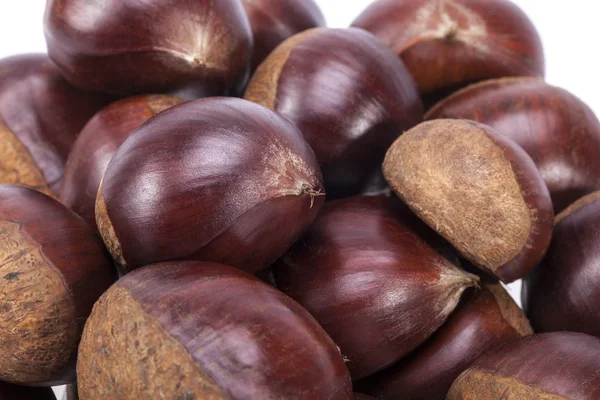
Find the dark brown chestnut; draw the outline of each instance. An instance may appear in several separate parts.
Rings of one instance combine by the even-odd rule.
[[[90,118],[111,100],[108,96],[88,93],[74,88],[64,79],[56,66],[44,55],[31,54],[11,57],[0,61],[0,184],[15,184],[36,189],[49,195],[58,196],[61,184],[65,161],[78,134]]]
[[[600,272],[598,268],[600,257],[600,192],[595,192],[581,199],[566,209],[555,218],[556,223],[551,244],[546,257],[540,265],[523,283],[522,302],[536,332],[565,331],[581,332],[600,337],[600,305],[598,301],[600,294]]]
[[[18,386],[0,382],[0,400],[56,400],[54,393],[51,388],[38,388]]]
[[[478,81],[507,76],[532,76],[543,77],[545,72],[543,49],[539,35],[530,20],[513,2],[506,0],[425,0],[421,1],[407,0],[377,0],[372,3],[351,25],[371,32],[384,41],[404,62],[413,75],[426,103],[430,104],[457,89]]]
[[[443,400],[455,379],[479,356],[505,343],[533,333],[531,326],[522,311],[500,284],[485,285],[481,290],[464,297],[448,319],[427,342],[415,350],[410,356],[391,367],[359,383],[358,387],[365,392],[382,399],[425,400]]]
[[[252,61],[252,72],[257,68],[278,45],[293,35],[309,29],[326,25],[324,17],[317,3],[313,0],[241,0],[244,6],[248,16],[254,39],[254,47]]]
[[[569,400],[600,399],[600,339],[580,333],[566,332],[533,335],[505,344],[482,356],[467,370],[460,375],[451,387],[447,400],[477,400],[481,399],[492,400]]]
[[[384,175],[390,186],[401,199],[432,228],[441,234],[466,258],[484,271],[506,282],[511,282],[527,275],[541,261],[550,243],[554,217],[550,195],[539,173],[530,157],[514,142],[488,126],[467,120],[440,120],[423,123],[403,134],[392,146],[387,153],[383,167]]]
[[[293,124],[270,110],[248,101],[231,98],[207,98],[181,104],[163,112],[150,120],[128,138],[115,154],[107,169],[98,193],[96,208],[97,225],[113,257],[126,271],[156,262],[180,259],[221,262],[255,273],[268,266],[285,252],[310,225],[324,202],[321,174],[313,151]]]
[[[350,400],[353,396],[350,377],[339,350],[331,339],[308,312],[282,293],[241,270],[213,263],[184,261],[153,265],[137,270],[118,281],[97,303],[87,323],[80,348],[77,368],[79,392],[82,399],[153,398],[157,392],[167,399],[306,399]]]
[[[240,93],[247,80],[252,50],[252,31],[240,0],[144,0],[49,0],[46,5],[45,32],[49,55],[60,68],[70,82],[76,86],[91,90],[122,94],[149,92],[160,92],[185,88],[192,90],[199,96],[234,94]]]
[[[36,386],[67,383],[75,379],[75,360],[81,332],[94,303],[116,278],[116,272],[101,241],[82,219],[57,201],[35,190],[11,185],[0,185],[0,380],[20,384]]]
[[[180,99],[163,95],[142,95],[115,102],[99,112],[88,122],[75,142],[66,164],[60,201],[85,219],[92,227],[96,228],[95,215],[95,202],[102,177],[112,157],[121,144],[138,128],[150,118],[162,111],[180,103]]]
[[[316,28],[294,36],[283,43],[265,60],[252,77],[244,97],[276,111],[297,125],[315,152],[322,168],[325,187],[329,200],[363,193],[375,175],[379,173],[385,152],[391,143],[405,130],[422,121],[422,106],[414,83],[408,71],[402,63],[383,43],[367,32],[357,29],[334,29]]]
[[[79,400],[78,390],[77,389],[77,385],[75,384],[71,384],[66,386],[65,393],[65,400]]]
[[[376,399],[372,397],[361,393],[354,393],[354,400],[374,400]]]
[[[425,119],[448,118],[461,118],[474,120],[491,126],[517,143],[531,156],[549,189],[555,209],[557,213],[579,198],[600,188],[600,122],[591,109],[579,99],[565,90],[549,85],[540,79],[532,78],[505,78],[482,82],[468,87],[443,100],[428,112]]]
[[[477,277],[464,272],[441,256],[420,237],[411,226],[409,219],[393,199],[385,196],[360,196],[327,203],[307,233],[273,268],[277,287],[296,300],[312,314],[339,346],[354,380],[368,376],[399,360],[426,340],[444,321],[457,304],[464,289],[477,284]]]

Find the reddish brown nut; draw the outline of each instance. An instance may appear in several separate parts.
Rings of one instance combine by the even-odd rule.
[[[146,123],[119,148],[109,165],[98,193],[96,212],[98,227],[113,257],[126,271],[155,262],[179,259],[213,261],[239,267],[254,274],[268,266],[285,252],[312,222],[324,201],[321,175],[314,153],[293,124],[270,110],[245,100],[229,98],[208,98],[181,104],[163,112]]]
[[[385,153],[391,143],[405,130],[422,121],[422,108],[416,88],[409,72],[391,51],[373,35],[358,29],[320,29],[316,28],[294,36],[280,45],[256,71],[245,93],[245,98],[265,106],[279,113],[297,125],[315,152],[321,165],[328,198],[332,199],[362,193],[379,170]]]
[[[579,198],[600,188],[600,123],[591,109],[580,100],[565,90],[550,85],[537,78],[504,78],[479,83],[468,87],[443,100],[428,112],[425,119],[448,118],[461,118],[474,120],[491,126],[520,145],[532,158],[540,172],[549,190],[556,212],[560,211]]]
[[[35,190],[16,186],[0,185],[0,380],[20,384],[37,386],[66,383],[74,380],[76,354],[83,326],[95,302],[116,278],[116,273],[100,240],[82,219],[55,200]]]
[[[347,360],[347,365],[354,380],[362,378],[380,370],[400,359],[425,341],[444,321],[457,304],[461,295],[466,288],[477,284],[477,278],[461,270],[441,256],[414,231],[403,209],[398,208],[394,200],[384,196],[360,196],[327,203],[308,232],[281,260],[273,269],[278,287],[305,307],[332,337]]]
[[[57,400],[51,388],[38,388],[18,386],[0,382],[0,400]]]
[[[600,192],[596,192],[581,199],[566,209],[555,218],[556,223],[551,245],[545,258],[538,268],[524,281],[522,299],[524,306],[536,332],[565,331],[581,332],[600,337],[600,305],[597,300],[600,296],[600,272],[598,268],[600,257]]]
[[[525,400],[579,400],[600,398],[600,378],[598,374],[600,367],[600,339],[580,333],[562,332],[533,335],[506,344],[482,356],[469,369],[462,373],[454,383],[448,394],[447,400],[502,400],[506,399]]]
[[[425,400],[443,400],[455,379],[479,356],[505,343],[533,333],[531,326],[522,311],[500,284],[485,285],[481,290],[465,297],[441,328],[426,342],[409,356],[395,365],[367,379],[358,385],[360,390],[382,399]]]
[[[95,216],[95,202],[102,177],[112,157],[121,144],[138,128],[145,122],[156,114],[181,102],[178,98],[161,95],[141,95],[113,103],[96,114],[84,128],[74,144],[66,164],[60,201],[85,219],[91,227],[96,227]]]
[[[91,90],[122,94],[146,92],[159,92],[186,88],[194,91],[198,96],[240,93],[247,79],[252,48],[252,31],[240,0],[49,0],[46,7],[45,22],[45,32],[49,55],[73,85]]]
[[[63,78],[58,69],[45,55],[22,55],[0,60],[0,184],[15,184],[32,188],[53,196],[59,194],[65,161],[78,134],[88,120],[111,100],[106,96],[84,92],[74,88]]]
[[[250,22],[254,38],[254,48],[252,60],[252,72],[257,68],[278,45],[293,35],[309,29],[326,25],[324,17],[317,3],[313,0],[280,0],[276,1],[264,0],[242,0]]]
[[[510,0],[425,0],[421,1],[407,0],[380,0],[373,2],[351,25],[370,31],[383,40],[404,62],[413,75],[428,105],[456,89],[481,80],[506,76],[544,76],[544,58],[542,44],[536,29],[524,13]]]
[[[431,227],[440,233],[466,258],[484,271],[506,282],[511,282],[527,275],[542,259],[550,242],[553,224],[553,211],[549,193],[531,158],[515,143],[488,126],[465,120],[436,120],[423,123],[402,135],[391,147],[386,156],[383,169],[384,175],[390,186],[407,204],[418,215]]]
[[[340,352],[334,343],[308,312],[282,293],[238,269],[207,262],[173,262],[145,267],[122,278],[97,303],[86,326],[79,352],[77,371],[80,397],[91,400],[120,398],[125,394],[132,399],[153,398],[159,392],[167,399],[312,399],[352,400],[351,381]]]

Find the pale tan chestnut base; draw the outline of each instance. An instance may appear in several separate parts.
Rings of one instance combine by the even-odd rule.
[[[126,267],[126,263],[123,256],[121,243],[117,237],[110,219],[107,212],[106,204],[103,193],[103,182],[101,181],[97,196],[95,210],[97,226],[103,240],[113,259],[119,266],[125,269]]]
[[[21,232],[19,224],[2,220],[0,224],[0,380],[26,384],[47,381],[58,371],[65,367],[77,346],[77,326],[74,305],[60,275],[45,258],[38,247]]]
[[[82,399],[90,400],[163,399],[203,399],[210,400],[227,399],[228,397],[198,366],[180,343],[162,329],[159,323],[145,312],[124,287],[113,286],[96,304],[85,328],[80,347],[77,368],[79,393]]]
[[[522,336],[532,335],[534,332],[528,320],[523,311],[510,296],[508,292],[499,284],[486,285],[487,287],[495,298],[501,313],[503,317],[518,334]]]

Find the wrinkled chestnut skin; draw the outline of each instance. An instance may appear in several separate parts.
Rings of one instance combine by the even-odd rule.
[[[279,113],[297,125],[315,152],[321,165],[327,194],[329,200],[363,193],[367,188],[372,189],[371,184],[375,176],[380,173],[383,158],[388,147],[401,133],[422,121],[422,107],[417,90],[408,70],[383,43],[367,32],[357,29],[333,29],[317,28],[296,35],[281,44],[255,72],[245,92],[245,98],[265,106]]]
[[[540,265],[523,283],[522,302],[536,332],[567,331],[581,332],[600,337],[600,305],[597,300],[600,296],[600,272],[597,267],[600,259],[600,191],[585,197],[557,216],[555,229],[551,244],[546,256]]]
[[[313,28],[326,26],[325,19],[317,3],[313,0],[280,0],[276,1],[266,0],[242,0],[252,29],[254,40],[254,47],[252,61],[252,72],[256,69],[279,44],[295,34]]]
[[[74,382],[77,348],[84,324],[95,302],[116,279],[116,271],[101,241],[80,217],[52,198],[32,189],[9,185],[0,185],[0,260],[0,298],[2,305],[0,309],[0,380],[30,386],[47,386]]]
[[[105,0],[48,0],[45,15],[45,33],[49,55],[73,85],[91,90],[118,94],[151,93],[186,89],[195,93],[197,97],[215,95],[234,95],[240,93],[247,80],[252,49],[252,33],[243,6],[239,0]]]
[[[5,383],[0,383],[0,400],[57,400],[51,388],[37,388],[17,386]]]
[[[444,321],[457,304],[463,291],[477,282],[477,278],[459,269],[445,259],[424,241],[410,225],[411,220],[392,198],[381,196],[360,196],[327,203],[307,233],[273,268],[277,287],[306,307],[334,340],[347,360],[347,365],[354,380],[365,377],[397,361],[424,342]]]
[[[163,112],[150,120],[128,138],[115,154],[105,173],[96,204],[97,225],[114,259],[127,271],[152,263],[177,259],[211,261],[239,267],[254,274],[267,267],[284,253],[310,225],[325,200],[320,172],[314,153],[294,125],[270,110],[245,100],[230,98],[207,98],[181,104]]]
[[[367,30],[383,40],[404,62],[414,77],[427,105],[459,88],[481,80],[507,76],[534,76],[543,77],[545,72],[543,49],[539,35],[530,20],[515,4],[507,0],[422,0],[376,0],[353,22],[352,26]]]
[[[447,400],[468,400],[475,399],[498,400],[505,399],[536,400],[540,399],[557,400],[565,399],[569,400],[600,399],[600,378],[597,372],[600,368],[600,339],[580,333],[566,332],[555,332],[528,336],[519,340],[510,342],[497,348],[481,357],[455,381],[448,395]]]
[[[30,54],[10,57],[0,61],[0,143],[0,184],[14,184],[30,187],[51,195],[58,195],[60,188],[66,159],[78,134],[90,118],[112,99],[108,96],[85,92],[71,86],[62,76],[59,70],[44,54]]]
[[[506,78],[483,82],[470,86],[440,102],[428,112],[425,119],[450,118],[461,118],[474,120],[489,125],[519,144],[532,158],[540,172],[550,192],[556,213],[560,211],[579,198],[600,188],[600,123],[591,109],[579,99],[565,90],[550,85],[539,79],[531,78]]]
[[[138,128],[151,117],[164,110],[181,102],[178,98],[161,95],[140,95],[115,102],[99,112],[88,122],[75,142],[66,164],[60,201],[86,220],[90,226],[96,228],[95,213],[95,201],[102,177],[112,157],[121,144]]]
[[[239,269],[213,263],[184,261],[153,265],[133,272],[120,280],[98,301],[87,325],[81,345],[77,371],[79,392],[83,399],[113,399],[125,392],[130,399],[153,398],[158,389],[168,399],[306,399],[351,400],[353,394],[349,374],[337,346],[308,312],[284,294]]]
[[[425,400],[443,400],[455,379],[478,357],[488,351],[502,344],[533,333],[532,329],[523,313],[501,286],[497,284],[492,286],[485,286],[479,291],[464,297],[459,305],[446,321],[427,342],[415,350],[410,356],[391,367],[359,383],[360,390],[382,399]]]

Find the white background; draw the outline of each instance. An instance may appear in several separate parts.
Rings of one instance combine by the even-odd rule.
[[[546,57],[546,76],[549,83],[562,87],[570,91],[587,103],[596,113],[600,113],[600,58],[598,42],[600,38],[600,25],[597,19],[598,1],[590,0],[550,1],[546,0],[514,0],[529,16],[536,26],[542,38]],[[0,59],[15,54],[46,51],[42,21],[46,0],[0,0]],[[360,12],[369,4],[372,0],[317,0],[322,9],[330,27],[347,27]],[[509,289],[515,298],[519,297],[520,283],[511,285]]]

